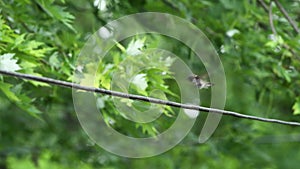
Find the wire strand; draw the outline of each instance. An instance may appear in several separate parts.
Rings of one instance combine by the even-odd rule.
[[[205,107],[197,105],[185,104],[180,103],[171,101],[157,99],[155,98],[147,97],[139,95],[130,94],[99,88],[84,86],[77,84],[69,82],[54,79],[45,77],[40,77],[26,74],[13,72],[2,70],[0,70],[0,74],[19,78],[37,81],[64,87],[77,89],[92,92],[104,94],[113,96],[135,100],[143,101],[157,104],[166,105],[174,107],[177,107],[186,109],[195,110],[211,113],[216,113],[235,117],[265,122],[275,123],[294,126],[300,126],[300,122],[285,121],[276,119],[266,118],[243,114],[232,111],[223,110],[219,109]]]

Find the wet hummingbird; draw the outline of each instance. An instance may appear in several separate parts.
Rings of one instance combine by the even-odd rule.
[[[206,89],[214,85],[215,84],[213,84],[209,82],[204,80],[204,76],[200,76],[195,74],[191,75],[188,77],[189,82],[190,81],[196,86],[200,89]]]

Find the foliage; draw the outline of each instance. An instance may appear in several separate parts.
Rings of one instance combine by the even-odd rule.
[[[166,12],[186,19],[194,24],[204,32],[211,41],[219,54],[225,69],[227,81],[227,98],[226,109],[253,115],[286,120],[299,121],[300,107],[300,35],[295,32],[287,20],[273,2],[272,18],[276,32],[272,32],[268,14],[257,0],[197,0],[193,1],[183,0],[142,0],[138,1],[128,0],[121,1],[117,0],[74,1],[68,0],[5,0],[0,2],[0,69],[14,71],[68,81],[73,81],[73,71],[82,71],[81,67],[75,67],[76,60],[85,41],[97,30],[108,22],[126,15],[144,11]],[[214,136],[205,144],[197,144],[197,137],[203,125],[206,115],[199,116],[194,128],[180,144],[171,150],[158,156],[144,159],[129,159],[113,155],[94,144],[83,131],[78,121],[73,107],[71,91],[43,83],[0,76],[0,168],[154,168],[297,168],[300,155],[298,150],[299,142],[298,128],[238,119],[224,116]],[[132,69],[122,62],[124,58],[133,60],[136,65],[147,63],[154,68],[131,73],[130,93],[138,94],[176,101],[180,101],[179,89],[172,79],[172,74],[169,70],[172,59],[166,57],[161,62],[157,61],[161,55],[149,58],[139,55],[141,50],[145,51],[151,48],[162,48],[182,57],[195,73],[202,74],[203,70],[198,69],[204,66],[193,59],[194,54],[184,45],[162,36],[137,36],[125,40],[116,45],[100,63],[92,64],[87,69],[93,70],[96,66],[98,71],[94,86],[110,89],[112,76],[115,71],[127,71]],[[163,112],[163,116],[153,123],[133,123],[123,118],[128,116],[115,108],[113,97],[97,95],[98,108],[102,110],[106,123],[121,132],[131,136],[142,137],[156,134],[168,128],[175,121],[178,110],[168,107]],[[300,15],[299,10],[300,5],[297,0],[279,1],[299,26]],[[131,105],[140,110],[148,109],[149,104],[118,99],[120,103]],[[209,97],[209,91],[200,91],[201,96]],[[210,100],[204,100],[202,104],[209,106]],[[126,82],[126,77],[120,77],[120,82]],[[264,1],[268,5],[270,0]],[[161,92],[155,93],[158,88]]]

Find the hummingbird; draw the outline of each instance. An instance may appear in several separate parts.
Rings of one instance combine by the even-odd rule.
[[[196,86],[200,89],[206,89],[214,85],[214,84],[211,83],[204,80],[203,77],[205,76],[201,76],[194,74],[192,76],[191,74],[188,78],[189,82],[190,81]]]

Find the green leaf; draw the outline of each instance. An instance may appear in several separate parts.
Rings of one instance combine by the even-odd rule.
[[[21,95],[19,95],[20,100],[21,100],[20,102],[16,102],[18,107],[19,107],[25,111],[32,116],[38,119],[43,121],[41,117],[37,116],[40,114],[42,114],[42,113],[33,103],[33,101],[36,99],[33,99],[23,94]]]
[[[286,81],[290,83],[291,82],[291,78],[287,70],[284,69],[281,64],[279,64],[273,67],[273,69],[274,73],[280,77],[285,79]]]
[[[141,127],[143,133],[145,134],[149,134],[151,136],[155,136],[158,132],[156,128],[150,124],[145,123],[139,124],[141,123],[138,123],[135,125],[137,129],[138,128]]]
[[[49,60],[49,64],[50,64],[52,68],[57,69],[60,67],[60,60],[59,62],[57,53],[54,53],[54,54],[50,56]]]
[[[299,96],[296,100],[296,101],[292,108],[294,112],[292,113],[295,115],[300,115],[300,98]]]
[[[43,10],[51,17],[57,19],[63,23],[66,26],[74,32],[76,33],[76,31],[72,25],[71,24],[75,18],[75,17],[68,12],[65,12],[63,7],[59,7],[53,4],[53,1],[45,0],[36,0],[36,1]]]
[[[14,44],[15,45],[11,48],[13,49],[25,41],[24,37],[25,37],[26,34],[23,34],[19,36],[15,39]]]
[[[19,101],[21,100],[14,94],[16,93],[14,93],[10,90],[13,85],[5,83],[0,81],[0,88],[5,95],[11,100],[16,102]]]
[[[52,48],[51,48],[44,46],[44,43],[36,41],[32,40],[34,41],[27,41],[27,43],[20,45],[19,45],[18,49],[23,52],[29,55],[30,55],[31,58],[33,56],[38,57],[44,57],[47,51],[48,52],[52,50],[54,49]]]

